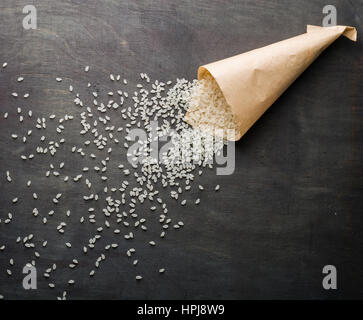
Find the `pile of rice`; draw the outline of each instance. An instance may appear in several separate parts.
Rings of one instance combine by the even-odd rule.
[[[185,117],[185,120],[194,127],[213,135],[222,137],[227,140],[228,135],[230,134],[234,137],[239,135],[240,133],[236,120],[226,100],[217,83],[209,73],[204,79],[198,81],[194,86],[191,92],[190,100],[188,102],[188,111]]]

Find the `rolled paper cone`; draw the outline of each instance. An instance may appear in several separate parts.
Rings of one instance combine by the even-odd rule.
[[[234,137],[229,136],[228,140],[239,140],[262,115],[310,64],[332,43],[342,34],[354,42],[358,36],[355,27],[343,26],[321,27],[308,25],[306,33],[257,49],[225,59],[199,67],[198,72],[198,80],[204,79],[211,75],[216,81],[227,102],[230,107],[239,130]],[[188,123],[188,112],[185,118]]]

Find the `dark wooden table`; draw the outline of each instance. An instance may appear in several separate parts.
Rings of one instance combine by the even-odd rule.
[[[75,121],[66,130],[67,146],[54,157],[24,162],[19,159],[19,155],[35,147],[43,133],[33,128],[33,135],[25,145],[10,138],[11,133],[23,134],[30,125],[28,118],[20,126],[16,112],[16,107],[33,110],[33,117],[79,113],[66,89],[70,82],[81,93],[87,92],[87,81],[101,91],[111,86],[108,73],[122,74],[133,86],[138,82],[140,72],[146,72],[153,79],[166,80],[184,77],[190,80],[194,78],[199,65],[256,48],[303,33],[307,24],[321,25],[325,1],[252,0],[244,1],[138,1],[82,0],[56,1],[46,0],[35,2],[38,18],[38,30],[24,30],[22,26],[23,8],[29,1],[2,0],[0,4],[0,64],[8,61],[8,67],[0,70],[0,166],[1,170],[0,211],[2,221],[10,211],[15,215],[11,224],[0,223],[0,246],[6,243],[6,249],[0,253],[0,293],[7,299],[53,299],[66,289],[71,299],[135,299],[191,299],[322,298],[363,298],[363,268],[362,165],[363,67],[362,42],[353,43],[344,38],[339,39],[321,55],[236,145],[236,167],[234,175],[217,177],[214,172],[206,171],[199,180],[208,188],[221,184],[220,193],[202,193],[202,205],[183,208],[170,202],[170,215],[184,219],[185,227],[177,232],[171,232],[155,249],[145,245],[153,233],[142,233],[134,242],[140,262],[136,272],[123,251],[128,246],[120,240],[120,249],[110,252],[94,278],[87,276],[103,245],[97,246],[88,256],[82,256],[75,244],[84,244],[94,233],[95,225],[77,223],[86,208],[79,200],[84,191],[78,185],[43,176],[50,162],[57,164],[65,160],[68,175],[76,174],[85,165],[80,157],[69,156],[71,147],[81,142],[79,121]],[[329,2],[337,7],[338,24],[357,26],[359,39],[363,33],[363,16],[362,1],[333,0]],[[57,216],[46,225],[32,216],[30,208],[37,206],[42,215],[50,208],[49,201],[60,189],[66,199],[57,206]],[[38,261],[38,290],[25,291],[22,287],[22,266],[33,259]],[[332,264],[338,269],[338,290],[323,290],[323,266]],[[40,259],[34,259],[34,251],[16,243],[14,239],[31,233],[35,235]],[[50,281],[43,278],[42,272],[53,263],[58,267]],[[68,221],[67,232],[62,237],[54,230],[61,220]],[[31,93],[28,100],[13,99],[9,94],[14,91]],[[67,266],[76,255],[80,266],[72,271]],[[6,275],[10,258],[14,258],[13,276]],[[11,171],[14,182],[6,183],[5,170]],[[47,250],[38,248],[42,239],[49,239]],[[103,242],[112,241],[114,234],[103,234]],[[45,132],[56,140],[55,126]],[[21,200],[15,207],[10,202],[17,194]],[[28,179],[33,180],[32,191],[24,187]],[[143,273],[143,281],[135,282],[135,273]],[[66,283],[71,277],[78,281],[72,288]],[[35,203],[30,192],[37,192],[41,198]],[[26,77],[22,85],[15,82],[19,75]],[[66,240],[74,243],[72,250],[64,247]],[[161,266],[168,269],[161,277],[157,271]],[[72,209],[72,216],[66,220],[65,210]],[[55,289],[48,288],[47,284],[52,281],[57,285]],[[92,68],[87,75],[83,70],[87,64]],[[61,84],[54,82],[57,76],[64,78]],[[9,112],[9,119],[2,118],[4,112]]]

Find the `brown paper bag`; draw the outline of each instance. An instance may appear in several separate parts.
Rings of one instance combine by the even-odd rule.
[[[234,116],[240,132],[236,134],[233,140],[239,140],[272,104],[319,55],[324,50],[339,37],[343,35],[356,42],[357,34],[355,27],[344,26],[322,27],[307,25],[307,33],[257,49],[199,67],[198,72],[198,80],[204,79],[210,73],[218,84]]]

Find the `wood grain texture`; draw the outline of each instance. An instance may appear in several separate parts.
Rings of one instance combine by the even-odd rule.
[[[10,140],[12,132],[24,132],[29,126],[29,120],[20,126],[15,108],[32,109],[35,118],[43,115],[72,113],[76,110],[66,89],[70,82],[82,95],[86,95],[88,80],[100,92],[111,86],[108,73],[120,74],[128,79],[131,86],[137,83],[140,72],[146,72],[154,79],[196,78],[197,66],[303,33],[307,24],[321,25],[323,7],[327,1],[249,0],[174,1],[104,0],[33,1],[38,9],[38,29],[27,31],[22,28],[22,8],[30,1],[2,0],[0,4],[0,63],[7,61],[9,67],[0,70],[0,167],[1,171],[0,218],[4,219],[8,212],[14,213],[14,222],[6,226],[0,223],[0,243],[8,246],[0,255],[0,294],[10,299],[53,299],[67,288],[72,299],[259,299],[363,298],[362,182],[363,104],[362,78],[363,62],[361,37],[363,33],[362,1],[329,1],[337,7],[338,24],[357,26],[359,42],[353,43],[346,39],[339,39],[318,58],[236,145],[236,169],[233,175],[216,177],[214,172],[206,171],[198,181],[212,189],[217,183],[221,185],[220,193],[200,193],[202,205],[183,208],[170,202],[170,216],[183,218],[186,227],[178,232],[170,232],[167,239],[151,251],[144,243],[154,236],[153,232],[141,234],[135,245],[140,261],[137,272],[144,275],[145,281],[134,283],[135,269],[123,254],[127,244],[118,251],[111,251],[97,276],[91,281],[87,275],[102,246],[115,238],[111,232],[103,234],[102,244],[88,256],[79,258],[80,264],[76,271],[65,268],[75,256],[80,256],[76,248],[66,250],[63,243],[70,241],[75,244],[84,243],[94,234],[94,225],[79,225],[78,220],[88,207],[78,201],[84,190],[76,185],[71,188],[59,180],[43,176],[50,161],[56,164],[65,161],[67,174],[76,175],[84,165],[80,158],[68,156],[73,144],[80,144],[78,120],[67,127],[68,145],[52,159],[46,158],[24,163],[19,158],[20,153],[35,147],[42,133],[34,129],[32,139],[25,145]],[[30,233],[36,234],[36,240],[48,239],[48,250],[38,249],[42,256],[36,264],[42,271],[55,261],[59,267],[54,276],[57,287],[52,291],[43,277],[39,276],[38,290],[26,291],[22,289],[21,267],[35,257],[32,250],[25,250],[15,242],[16,236],[24,236]],[[66,200],[57,207],[57,217],[46,225],[34,221],[28,206],[37,206],[42,216],[50,210],[49,199],[59,191],[63,193]],[[325,291],[322,287],[322,267],[329,263],[338,268],[338,291]],[[60,217],[68,208],[73,211],[64,237],[54,232]],[[23,187],[28,179],[33,180],[33,190],[41,197],[35,204],[30,191]],[[8,94],[16,90],[22,94],[28,91],[32,96],[27,100],[15,100]],[[12,278],[6,275],[10,257],[16,261]],[[11,171],[15,183],[5,184],[5,170]],[[21,200],[15,208],[9,201],[20,191]],[[78,281],[71,290],[65,283],[72,276]],[[166,267],[167,271],[161,278],[157,273],[158,267]],[[26,78],[20,86],[16,83],[19,74]],[[110,168],[109,176],[117,176],[117,171]],[[61,85],[54,81],[58,76],[64,79]],[[87,75],[83,70],[86,65],[92,66]],[[2,114],[9,111],[9,118],[4,121]],[[191,196],[199,195],[196,189]]]

